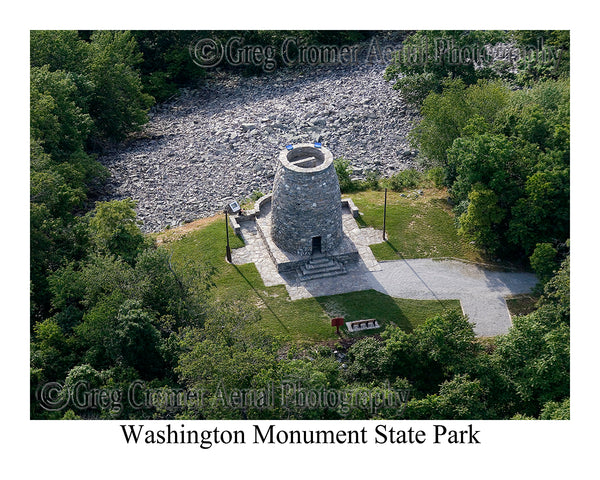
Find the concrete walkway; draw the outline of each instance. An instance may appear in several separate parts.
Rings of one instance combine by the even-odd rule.
[[[438,300],[459,299],[464,312],[475,325],[475,333],[479,336],[491,336],[506,333],[511,325],[511,321],[504,297],[530,292],[537,282],[536,276],[528,273],[491,271],[476,265],[452,260],[411,259],[381,262],[382,271],[370,273],[373,289],[397,298]]]
[[[285,285],[291,300],[373,289],[396,298],[432,300],[442,300],[459,299],[463,311],[474,325],[475,333],[479,336],[491,336],[507,333],[512,322],[504,299],[508,296],[530,292],[537,282],[535,275],[528,273],[491,271],[477,265],[454,260],[410,259],[377,262],[368,245],[381,242],[381,232],[370,228],[358,228],[350,213],[343,212],[344,231],[357,247],[361,260],[356,264],[347,266],[347,274],[301,282],[296,274],[280,274],[267,252],[266,247],[253,222],[241,223],[241,233],[246,246],[232,251],[233,264],[255,263],[266,286]]]

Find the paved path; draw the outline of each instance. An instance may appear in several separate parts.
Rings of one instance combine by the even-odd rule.
[[[241,223],[242,233],[246,246],[232,252],[234,264],[254,262],[266,286],[285,285],[291,300],[373,289],[396,298],[434,300],[459,299],[464,313],[474,325],[475,333],[479,336],[491,336],[507,333],[512,323],[504,297],[530,292],[537,282],[535,275],[529,273],[492,271],[474,264],[453,260],[412,259],[377,262],[368,245],[381,242],[381,232],[370,228],[358,228],[350,213],[343,213],[344,231],[357,247],[361,259],[356,265],[347,265],[347,274],[301,282],[295,274],[280,274],[268,254],[264,242],[258,234],[253,222]]]
[[[381,262],[382,271],[370,272],[373,288],[396,298],[441,300],[450,299],[459,299],[464,312],[475,325],[475,331],[478,336],[489,336],[506,333],[511,325],[510,317],[505,300],[507,296],[530,292],[537,282],[535,275],[527,273],[491,271],[475,265],[452,260],[411,259]]]

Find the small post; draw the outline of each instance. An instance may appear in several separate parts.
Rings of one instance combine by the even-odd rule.
[[[386,216],[387,196],[387,188],[385,188],[384,193],[384,205],[383,224],[383,241],[387,240],[386,239],[386,233],[385,235],[386,229]]]
[[[226,246],[226,258],[229,263],[232,263],[231,251],[230,246],[229,240],[228,225],[228,212],[226,208],[225,213],[225,221],[227,245]]]
[[[336,327],[336,334],[340,334],[339,328],[344,322],[344,318],[342,317],[331,318],[331,325]]]

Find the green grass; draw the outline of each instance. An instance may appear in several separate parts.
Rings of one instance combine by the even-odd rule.
[[[506,302],[511,316],[520,315],[526,315],[533,312],[535,309],[536,305],[539,300],[539,296],[526,294],[516,295],[510,298],[506,298]]]
[[[210,265],[213,269],[211,295],[220,300],[227,301],[241,300],[256,306],[262,315],[258,327],[289,341],[303,341],[320,342],[339,338],[330,323],[330,317],[343,315],[348,321],[372,318],[376,318],[382,327],[394,323],[409,332],[429,317],[441,312],[446,308],[459,308],[459,301],[429,301],[396,299],[372,290],[291,301],[284,286],[266,287],[263,282],[254,264],[232,265],[225,262],[225,247],[226,241],[224,217],[216,217],[182,236],[173,230],[163,235],[163,246],[173,252],[172,261],[175,266],[183,264],[200,267]],[[231,249],[242,247],[244,242],[229,229]],[[368,334],[381,333],[382,329],[370,330]],[[342,330],[348,336],[345,326]]]
[[[342,316],[349,321],[375,318],[382,328],[369,331],[373,334],[380,333],[386,326],[394,324],[406,331],[410,332],[427,319],[447,309],[460,309],[460,302],[456,300],[437,301],[398,299],[373,290],[356,292],[330,296],[318,297],[317,300],[322,307],[331,317]],[[364,335],[360,333],[351,335]]]
[[[416,198],[411,192],[406,192],[403,198],[400,193],[388,191],[386,221],[386,229],[388,240],[384,243],[372,245],[371,249],[378,260],[391,260],[401,258],[455,257],[477,262],[484,261],[477,249],[458,235],[454,222],[454,216],[446,200],[446,195],[443,190],[425,189],[423,195]],[[368,191],[350,195],[362,214],[362,226],[369,225],[379,229],[383,229],[383,213],[384,191]]]
[[[265,287],[254,264],[232,265],[225,262],[225,248],[226,244],[224,218],[217,218],[216,220],[165,245],[173,252],[172,260],[174,264],[209,265],[213,268],[211,295],[218,300],[225,301],[241,300],[257,307],[261,314],[260,327],[273,334],[285,337],[292,340],[306,339],[315,341],[334,338],[329,318],[314,298],[292,302],[284,286]],[[244,243],[230,231],[231,249],[242,247]]]

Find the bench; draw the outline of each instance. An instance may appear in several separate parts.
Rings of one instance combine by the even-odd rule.
[[[364,319],[350,322],[345,322],[349,332],[355,332],[360,330],[373,329],[379,328],[379,325],[376,319]]]
[[[342,207],[348,207],[351,213],[354,218],[358,218],[360,215],[359,210],[355,205],[352,199],[346,198],[348,199],[344,198],[340,201],[342,201]]]

